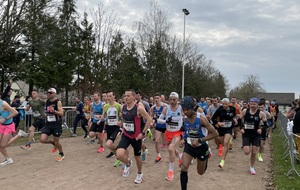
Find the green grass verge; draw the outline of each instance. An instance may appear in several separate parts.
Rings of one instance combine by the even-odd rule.
[[[292,168],[290,159],[289,155],[286,159],[282,159],[284,158],[285,147],[283,147],[284,143],[284,139],[280,136],[280,129],[277,129],[272,135],[272,152],[274,164],[274,184],[278,190],[299,190],[300,188],[300,177],[294,172],[289,176],[286,175],[290,170]],[[295,163],[295,167],[298,172],[300,173],[300,164]]]

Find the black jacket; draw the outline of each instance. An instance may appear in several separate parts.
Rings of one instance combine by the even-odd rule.
[[[294,134],[299,133],[300,133],[300,109],[299,107],[295,109],[296,114],[295,115],[293,122],[294,126],[293,127],[293,132]]]

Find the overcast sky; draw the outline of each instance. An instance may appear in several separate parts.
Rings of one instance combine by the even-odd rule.
[[[178,35],[183,36],[183,8],[189,9],[190,13],[186,18],[186,35],[199,45],[203,54],[208,58],[214,61],[214,66],[221,71],[228,81],[231,89],[244,81],[248,75],[253,74],[260,76],[260,80],[267,92],[295,92],[299,98],[300,88],[300,2],[299,0],[157,0],[159,7],[168,12],[169,20],[173,25],[172,31]],[[79,11],[94,9],[100,1],[108,9],[113,9],[121,19],[124,30],[131,30],[134,21],[139,21],[146,12],[149,12],[150,0],[77,0],[77,6]]]

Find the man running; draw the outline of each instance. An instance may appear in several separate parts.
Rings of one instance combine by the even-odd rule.
[[[29,135],[28,142],[24,145],[20,147],[25,150],[30,150],[31,148],[31,144],[33,140],[34,136],[34,132],[35,132],[37,128],[39,132],[44,126],[45,122],[45,101],[44,101],[39,98],[39,94],[37,90],[34,89],[31,94],[32,100],[29,101],[26,107],[26,111],[27,111],[31,108],[32,110],[33,122],[32,126],[29,127]]]
[[[250,164],[250,174],[252,175],[256,175],[256,170],[255,172],[254,166],[256,159],[257,153],[261,143],[261,134],[262,132],[260,124],[261,120],[264,122],[264,125],[267,125],[267,121],[264,112],[259,110],[258,107],[259,100],[256,98],[251,98],[249,102],[249,108],[247,109],[242,111],[241,116],[242,122],[242,126],[240,131],[242,134],[242,140],[244,153],[245,155],[249,155],[251,151]],[[252,144],[252,148],[250,150],[250,148]]]
[[[57,100],[56,94],[57,92],[55,88],[50,88],[47,93],[48,99],[46,102],[46,121],[45,125],[42,130],[42,134],[40,138],[40,142],[43,143],[49,144],[53,144],[54,148],[53,146],[52,152],[55,153],[58,148],[59,153],[58,158],[57,156],[56,161],[62,161],[65,157],[64,153],[63,152],[62,146],[59,141],[59,137],[61,136],[62,132],[62,118],[64,114],[64,110],[63,110],[61,101]],[[53,140],[49,140],[48,138],[51,134],[52,135],[54,136]]]
[[[83,122],[85,118],[84,112],[83,108],[84,110],[84,105],[82,101],[81,101],[79,97],[77,97],[75,98],[76,104],[76,108],[72,109],[75,110],[77,114],[74,120],[73,127],[73,134],[71,134],[72,137],[76,137],[77,136],[76,132],[77,126],[79,121]],[[88,131],[87,130],[85,126],[86,125],[81,125],[82,128],[85,132],[86,135]]]
[[[111,152],[106,157],[106,158],[110,158],[116,155],[116,145],[114,145],[115,140],[117,137],[121,132],[121,131],[120,127],[122,123],[120,119],[121,117],[121,106],[119,103],[115,102],[115,96],[113,92],[111,91],[106,92],[107,98],[107,102],[104,107],[104,110],[102,119],[106,118],[106,124],[105,129],[107,136],[107,140],[106,145],[110,150]],[[117,159],[114,165],[114,167],[115,167],[119,166],[120,162],[121,161]]]
[[[236,109],[228,104],[230,103],[228,98],[224,98],[222,101],[222,106],[219,107],[214,114],[212,118],[213,124],[217,127],[221,144],[219,148],[219,153],[218,155],[223,158],[222,159],[219,164],[218,166],[222,169],[224,166],[229,147],[229,142],[232,137],[233,127],[234,123],[236,126],[237,122],[237,121],[235,117],[236,115]]]
[[[121,107],[122,112],[123,124],[123,132],[118,146],[117,153],[117,157],[120,161],[124,163],[125,165],[122,175],[124,177],[128,177],[130,173],[130,169],[132,165],[132,160],[129,160],[129,155],[128,146],[131,145],[134,150],[134,155],[138,171],[136,178],[134,182],[138,184],[142,182],[143,175],[142,170],[141,148],[142,144],[142,140],[145,136],[147,128],[141,128],[141,120],[144,119],[146,120],[145,126],[150,126],[151,118],[143,107],[136,103],[135,98],[135,91],[131,89],[125,91],[125,104]]]
[[[158,93],[156,93],[154,97],[155,104],[151,107],[149,113],[150,115],[153,119],[153,127],[155,127],[155,147],[157,155],[157,158],[155,159],[155,163],[159,163],[161,161],[160,146],[160,142],[163,137],[163,142],[164,140],[164,136],[161,134],[164,134],[166,129],[166,124],[163,124],[157,123],[157,120],[160,116],[164,108],[165,107],[168,105],[162,102],[161,101],[161,95]],[[164,147],[163,145],[162,147]]]
[[[194,104],[194,100],[189,96],[185,96],[181,101],[181,106],[186,117],[184,127],[184,139],[185,143],[184,150],[182,157],[181,172],[180,176],[181,188],[183,190],[187,190],[188,176],[188,169],[193,158],[197,158],[197,171],[199,175],[203,175],[207,169],[207,165],[209,154],[209,150],[208,146],[206,142],[214,138],[218,135],[216,131],[213,127],[204,116],[197,117],[197,113],[193,110]],[[205,135],[207,129],[208,134]],[[206,129],[205,132],[202,130]]]
[[[166,180],[171,181],[173,181],[174,173],[174,167],[175,157],[177,156],[179,159],[179,165],[181,162],[181,155],[176,149],[176,148],[179,144],[183,134],[184,133],[180,130],[183,124],[183,120],[182,109],[180,105],[178,105],[178,100],[179,96],[177,92],[172,92],[169,97],[170,105],[164,108],[164,109],[158,120],[158,123],[164,124],[164,123],[168,124],[166,125],[165,138],[168,145],[169,157],[169,168]]]

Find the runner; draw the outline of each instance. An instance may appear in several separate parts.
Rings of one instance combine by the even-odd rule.
[[[180,130],[183,124],[183,120],[182,109],[180,105],[178,105],[178,100],[179,96],[177,92],[172,92],[169,97],[170,105],[169,105],[163,109],[163,111],[158,120],[158,123],[163,124],[167,123],[166,124],[165,138],[168,145],[169,157],[169,168],[166,180],[171,181],[173,181],[174,173],[174,167],[175,157],[176,155],[179,159],[179,164],[181,164],[181,158],[182,154],[178,154],[180,153],[176,150],[177,145],[179,145],[181,139],[183,134],[184,133]]]
[[[265,106],[264,102],[259,102],[258,109],[264,113],[266,117],[267,121],[267,125],[264,125],[263,121],[261,121],[260,125],[262,126],[261,141],[258,153],[257,154],[257,158],[259,162],[263,162],[262,154],[264,150],[265,141],[267,136],[267,129],[270,128],[268,127],[273,125],[273,118],[269,112],[265,111]]]
[[[39,132],[44,127],[45,121],[45,111],[44,109],[45,105],[45,101],[44,101],[39,98],[39,94],[37,90],[32,90],[31,96],[32,98],[33,99],[29,101],[26,107],[26,111],[27,111],[31,108],[32,109],[33,123],[29,128],[29,135],[28,142],[24,145],[20,147],[25,150],[30,150],[31,148],[31,144],[33,140],[34,136],[34,132],[35,132],[37,128]]]
[[[189,166],[193,158],[197,158],[197,171],[199,175],[203,175],[207,169],[207,165],[209,152],[208,146],[206,142],[214,138],[218,135],[216,131],[206,118],[202,116],[197,117],[197,113],[193,110],[194,104],[194,100],[189,96],[185,96],[181,101],[181,106],[185,115],[187,117],[185,121],[184,128],[185,130],[184,135],[184,139],[185,143],[184,150],[182,158],[181,171],[180,177],[181,187],[182,190],[186,190],[188,181],[188,174],[187,174]],[[206,136],[202,130],[205,129],[209,132]]]
[[[219,151],[218,155],[223,158],[222,159],[218,166],[222,169],[224,166],[229,147],[229,142],[232,137],[233,126],[234,124],[236,125],[237,124],[236,115],[236,109],[228,104],[230,103],[228,98],[224,98],[222,101],[222,106],[219,107],[214,114],[212,118],[213,124],[217,127],[220,139],[221,144],[222,143],[219,147]]]
[[[241,108],[237,102],[237,101],[236,97],[232,97],[231,100],[231,106],[235,107],[236,109],[236,113],[237,121],[238,121],[236,125],[234,125],[233,132],[233,139],[236,139],[238,132],[240,128],[240,122],[241,124],[239,117],[242,110],[241,109]],[[230,150],[232,147],[232,138],[230,141]]]
[[[267,121],[264,112],[259,110],[258,107],[259,100],[256,98],[251,98],[249,102],[249,108],[247,109],[242,111],[241,115],[242,123],[242,127],[240,131],[242,134],[243,147],[244,153],[245,155],[249,155],[251,151],[250,164],[250,174],[252,175],[256,175],[256,170],[255,172],[254,166],[256,159],[257,153],[261,143],[261,134],[262,130],[261,129],[260,123],[261,119],[265,124]],[[252,146],[251,150],[250,148],[251,144]]]
[[[6,148],[20,137],[25,137],[29,136],[22,130],[19,130],[18,134],[13,137],[12,136],[13,133],[15,133],[15,126],[13,121],[13,117],[15,117],[18,113],[15,109],[11,107],[8,103],[0,99],[0,151],[6,159],[4,161],[0,163],[0,166],[4,166],[10,164],[14,163],[13,162],[12,158],[10,157],[6,149]]]
[[[165,144],[164,144],[165,142],[164,135],[161,135],[165,133],[166,128],[166,124],[161,124],[157,123],[157,120],[160,116],[165,106],[166,107],[168,105],[162,102],[161,101],[161,95],[158,93],[156,93],[154,97],[155,103],[150,109],[149,114],[152,118],[154,122],[153,122],[152,126],[155,127],[155,147],[157,155],[157,158],[155,159],[155,163],[159,163],[161,161],[160,146],[159,148],[160,142],[161,138],[163,142],[161,148],[164,148]]]
[[[78,123],[80,120],[83,124],[83,121],[85,118],[84,112],[83,108],[84,110],[84,105],[82,101],[81,101],[79,97],[77,97],[75,98],[76,104],[76,108],[73,109],[74,111],[75,109],[77,114],[74,120],[73,127],[73,134],[71,134],[71,137],[75,137],[77,136],[76,131]],[[82,128],[85,132],[86,135],[88,132],[85,126],[86,125],[81,125]]]
[[[134,150],[134,158],[135,158],[138,171],[136,178],[134,182],[138,184],[142,182],[143,175],[142,170],[141,148],[142,144],[142,140],[146,134],[147,128],[143,129],[141,127],[141,120],[144,119],[146,120],[145,126],[149,126],[151,122],[151,118],[148,114],[144,108],[135,102],[135,91],[131,89],[125,91],[125,103],[122,107],[123,127],[123,131],[121,139],[118,146],[117,153],[117,157],[120,161],[124,163],[125,165],[122,175],[124,177],[128,177],[130,173],[130,169],[132,165],[132,160],[129,160],[129,155],[128,146],[131,145]]]
[[[105,130],[107,134],[107,140],[106,145],[110,150],[111,152],[106,157],[106,158],[110,158],[116,155],[116,147],[114,144],[115,140],[121,132],[121,131],[120,127],[122,123],[120,119],[121,115],[121,106],[119,103],[115,102],[115,96],[113,92],[111,91],[106,92],[107,98],[107,102],[104,107],[104,111],[102,117],[102,119],[107,118],[105,129]],[[115,167],[119,166],[120,162],[120,160],[116,159],[114,166]]]
[[[91,114],[91,109],[90,102],[88,97],[85,97],[84,100],[83,113],[84,111],[84,118],[81,122],[81,126],[86,133],[85,132],[84,138],[87,138],[88,137],[88,133],[89,133],[86,127],[87,125],[89,130],[90,128],[89,121],[91,117],[90,118]]]
[[[89,137],[92,138],[96,136],[97,136],[100,146],[97,152],[101,154],[104,150],[103,144],[104,136],[103,130],[104,128],[105,121],[101,119],[103,111],[103,103],[104,102],[100,101],[100,93],[96,92],[95,92],[93,98],[94,96],[94,101],[92,104],[91,110],[92,116],[92,125],[89,132]]]
[[[56,161],[62,161],[65,157],[65,156],[63,152],[62,146],[59,141],[59,137],[61,136],[62,132],[62,118],[64,114],[64,110],[63,110],[61,101],[60,101],[56,98],[56,94],[57,92],[55,88],[50,88],[47,93],[48,99],[46,102],[46,121],[45,125],[42,130],[42,134],[40,137],[40,142],[43,143],[49,144],[53,144],[53,147],[52,152],[55,153],[58,148],[59,153],[58,158],[57,156]],[[49,140],[48,138],[51,134],[52,135],[54,136],[53,140]]]

